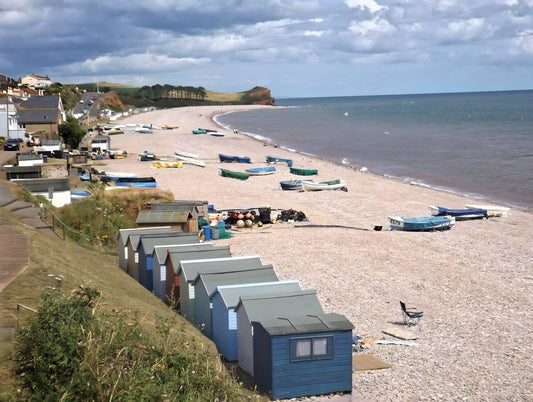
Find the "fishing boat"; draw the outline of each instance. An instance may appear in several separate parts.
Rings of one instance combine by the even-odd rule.
[[[133,178],[137,177],[136,174],[132,173],[120,172],[106,171],[101,175],[107,177],[110,181],[115,181],[119,178]]]
[[[252,163],[250,158],[246,156],[241,157],[237,156],[233,156],[221,154],[219,154],[220,163],[221,162],[226,163],[230,163],[234,162],[239,163]]]
[[[249,178],[249,174],[242,172],[237,172],[224,169],[220,168],[220,175],[224,177],[234,178],[235,179],[242,180],[246,180]]]
[[[211,136],[218,137],[224,137],[225,135],[224,133],[215,131],[211,131],[213,132],[209,132],[207,133]]]
[[[344,180],[336,179],[336,180],[316,182],[314,181],[302,181],[302,187],[303,191],[310,191],[333,190],[340,190],[347,191],[347,182]]]
[[[207,133],[214,132],[218,131],[213,129],[198,128],[198,130],[205,131]]]
[[[91,194],[91,192],[86,190],[73,189],[72,191],[71,189],[71,201],[77,201],[85,198]]]
[[[206,165],[207,164],[203,161],[198,159],[188,158],[179,158],[180,162],[185,165],[192,165],[201,167],[205,167]]]
[[[195,134],[205,134],[207,133],[206,130],[200,129],[195,129],[197,130],[192,130],[192,133]]]
[[[273,174],[276,170],[275,167],[271,166],[266,166],[268,167],[261,167],[245,169],[245,172],[252,176],[265,175]]]
[[[391,230],[416,231],[433,231],[450,229],[455,223],[455,217],[449,216],[435,216],[423,217],[405,218],[397,216],[388,216]]]
[[[119,177],[115,182],[115,186],[123,186],[144,187],[156,187],[156,182],[155,178],[151,177]]]
[[[170,125],[168,124],[163,127],[168,130],[169,129],[174,129],[179,128],[179,125]]]
[[[290,173],[298,175],[302,175],[306,176],[311,175],[317,175],[318,173],[318,169],[311,169],[295,168],[291,167],[290,169]]]
[[[190,153],[183,151],[175,150],[174,153],[178,159],[185,158],[197,158],[200,156],[197,154]]]
[[[429,206],[430,211],[432,216],[454,216],[458,220],[480,219],[484,218],[488,218],[488,213],[486,209],[450,209],[438,206]]]
[[[267,155],[266,158],[267,163],[286,163],[288,167],[292,167],[293,163],[293,160],[291,159],[278,157]]]
[[[468,209],[482,209],[486,210],[489,217],[508,217],[509,215],[510,208],[506,207],[490,205],[472,204],[467,204],[466,207]]]
[[[151,134],[154,132],[149,128],[145,127],[141,127],[139,128],[135,128],[134,131],[138,133],[142,133]]]
[[[154,154],[148,153],[144,153],[140,155],[140,161],[153,161],[157,160],[157,156]]]
[[[124,134],[124,131],[120,129],[115,128],[113,129],[112,129],[108,131],[108,135],[115,135]]]
[[[292,179],[290,180],[280,181],[280,185],[283,191],[284,190],[302,190],[302,182],[305,181],[310,181],[308,180]]]

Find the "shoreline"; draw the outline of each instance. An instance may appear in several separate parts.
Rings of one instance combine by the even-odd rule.
[[[391,339],[382,332],[389,328],[404,329],[399,300],[425,312],[419,325],[413,328],[418,346],[371,345],[367,352],[390,364],[390,369],[352,374],[354,390],[373,400],[411,400],[428,399],[451,400],[524,400],[531,399],[530,384],[533,380],[533,365],[531,359],[531,323],[533,319],[533,271],[533,221],[531,213],[512,208],[509,217],[457,222],[452,229],[442,232],[414,233],[389,230],[387,215],[412,216],[429,216],[428,205],[460,206],[466,203],[479,203],[478,199],[406,183],[369,172],[365,173],[263,143],[248,136],[219,129],[225,136],[220,138],[191,134],[191,130],[198,127],[219,128],[210,116],[241,107],[196,107],[162,110],[129,117],[118,123],[180,124],[175,130],[154,130],[154,134],[127,133],[112,137],[111,149],[121,148],[135,154],[124,159],[104,160],[98,168],[156,177],[158,189],[171,191],[175,199],[206,200],[217,209],[243,209],[268,205],[275,209],[292,209],[304,212],[310,221],[296,224],[280,223],[247,229],[232,229],[233,238],[216,240],[216,245],[229,245],[233,256],[260,255],[264,264],[272,264],[280,280],[299,280],[302,289],[315,289],[325,312],[343,314],[355,325],[353,335]],[[221,177],[217,171],[222,167],[237,171],[266,165],[265,154],[294,159],[294,167],[319,169],[319,175],[308,177],[319,181],[340,178],[348,181],[348,191],[296,192],[280,190],[279,180],[303,177],[290,174],[285,164],[275,164],[276,172],[272,175],[251,177],[245,181]],[[167,156],[172,161],[174,149],[199,154],[206,167],[186,166],[182,168],[153,169],[150,162],[140,162],[137,155],[145,151]],[[223,164],[218,161],[218,153],[251,157],[253,164]],[[375,225],[382,225],[383,231],[373,231]]]

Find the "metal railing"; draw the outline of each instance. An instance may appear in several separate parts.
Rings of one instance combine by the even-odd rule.
[[[94,242],[103,246],[105,250],[105,255],[108,256],[108,239],[102,239],[93,237],[76,231],[68,226],[63,222],[51,211],[45,206],[42,205],[40,213],[41,220],[48,225],[51,230],[60,238],[66,241],[67,235],[74,240],[79,244],[80,240],[84,239],[90,242]]]

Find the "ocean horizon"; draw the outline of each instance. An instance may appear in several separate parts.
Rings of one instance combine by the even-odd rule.
[[[224,127],[280,147],[357,169],[365,168],[376,174],[405,181],[410,183],[465,195],[487,201],[527,210],[533,209],[533,90],[507,91],[330,97],[276,99],[276,108],[231,112],[215,116],[216,122]],[[450,208],[465,207],[459,205],[443,206]]]

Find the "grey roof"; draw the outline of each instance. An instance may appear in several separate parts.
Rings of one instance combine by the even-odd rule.
[[[130,241],[134,250],[137,251],[140,244],[141,238],[145,239],[150,238],[164,238],[169,242],[174,242],[177,244],[183,244],[183,241],[190,242],[193,237],[198,235],[195,233],[185,233],[181,231],[174,230],[170,230],[165,233],[154,233],[134,234],[130,235],[128,241]],[[184,239],[178,240],[179,236],[187,235]]]
[[[154,203],[150,206],[152,211],[180,211],[193,210],[193,208],[199,209],[199,207],[208,203],[207,201],[178,200],[178,201],[169,202],[161,203]]]
[[[142,235],[140,239],[140,243],[142,243],[146,255],[152,255],[154,251],[154,246],[169,245],[186,244],[195,243],[199,243],[200,241],[198,234],[194,233],[176,232],[176,235],[166,235],[164,234],[160,237],[156,237],[152,234]]]
[[[106,136],[95,136],[94,138],[93,136],[92,142],[98,141],[99,142],[105,142],[110,141],[110,137]]]
[[[61,145],[61,141],[57,139],[48,139],[46,140],[42,140],[41,143],[42,146],[54,146]]]
[[[20,108],[29,109],[54,109],[58,110],[59,104],[59,95],[53,95],[51,96],[33,96],[24,102],[19,105]]]
[[[161,211],[141,210],[138,215],[137,220],[137,224],[144,223],[184,223],[188,221],[192,216],[190,210],[182,211]]]
[[[306,314],[323,314],[324,312],[316,294],[316,290],[301,290],[291,292],[268,294],[257,296],[243,296],[235,309],[236,311],[241,308],[245,308],[249,321],[260,321],[277,317],[281,314],[288,316],[296,316]]]
[[[4,170],[9,173],[33,173],[33,172],[37,173],[41,173],[42,171],[42,166],[40,165],[34,165],[32,166],[4,166]]]
[[[185,250],[177,252],[171,252],[169,255],[176,274],[178,274],[178,270],[181,261],[188,260],[195,260],[203,258],[216,258],[229,257],[230,255],[229,246],[220,246],[209,248],[203,248],[198,245],[190,247],[196,247],[195,249]]]
[[[133,234],[154,233],[163,233],[167,232],[171,230],[170,226],[162,226],[160,227],[140,228],[136,228],[120,229],[119,232],[119,236],[124,244],[125,244],[129,236]]]
[[[248,269],[254,269],[264,267],[264,265],[261,260],[260,256],[245,256],[243,257],[213,258],[211,259],[193,260],[182,261],[178,270],[178,275],[182,269],[184,278],[188,281],[194,281],[199,273],[225,272],[238,271],[242,271]]]
[[[18,156],[19,161],[22,160],[28,161],[35,160],[43,160],[43,158],[42,154],[33,154],[29,153],[31,154],[22,154]]]
[[[284,316],[262,320],[257,322],[266,330],[269,335],[273,336],[299,334],[319,332],[329,332],[350,330],[354,328],[353,324],[343,315],[331,313],[332,314],[308,315],[302,314],[302,315],[290,317]]]
[[[267,265],[263,267],[250,270],[227,272],[205,273],[199,273],[193,283],[193,285],[197,285],[200,283],[205,289],[207,294],[211,295],[217,286],[245,284],[263,282],[274,282],[279,280],[272,265]]]
[[[164,264],[166,260],[168,252],[177,252],[185,250],[184,247],[191,246],[202,246],[196,249],[209,248],[214,248],[213,242],[205,242],[201,243],[197,242],[192,243],[191,243],[166,246],[168,245],[154,246],[154,252],[159,263]]]
[[[36,110],[20,110],[17,112],[18,118],[19,123],[57,123],[59,117],[59,113],[58,109],[52,110],[47,109],[43,110],[38,109]]]
[[[220,294],[224,302],[227,307],[234,308],[239,302],[241,297],[252,296],[259,296],[267,294],[271,295],[276,293],[283,294],[292,291],[296,292],[301,291],[299,281],[295,280],[284,281],[256,283],[236,285],[224,285],[218,286],[212,294],[211,297],[218,293]]]
[[[56,178],[52,179],[46,178],[41,178],[37,179],[13,179],[12,182],[19,184],[26,188],[32,192],[47,192],[51,186],[55,191],[70,191],[70,184],[68,178]]]

